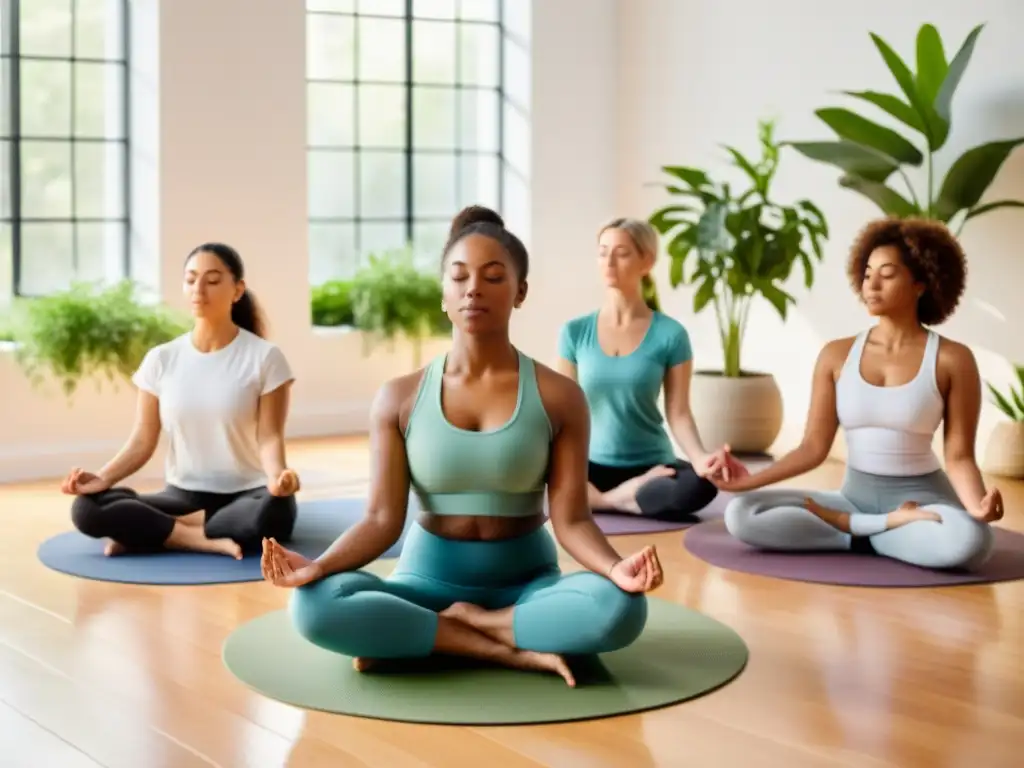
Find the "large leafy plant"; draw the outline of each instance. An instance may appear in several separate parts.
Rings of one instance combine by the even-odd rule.
[[[1024,422],[1024,366],[1018,365],[1014,367],[1018,379],[1019,387],[1010,385],[1005,395],[998,390],[989,382],[985,382],[992,396],[993,403],[1013,422]]]
[[[367,351],[378,341],[392,342],[402,336],[412,344],[415,368],[420,366],[423,340],[450,331],[450,323],[446,314],[441,310],[442,292],[440,279],[418,268],[411,250],[407,248],[369,256],[367,264],[356,273],[349,288],[355,325],[363,331]]]
[[[35,386],[41,384],[48,375],[57,380],[66,396],[71,396],[83,379],[91,377],[113,381],[128,379],[137,369],[148,350],[185,333],[188,327],[186,320],[162,306],[141,300],[134,285],[126,281],[110,287],[77,284],[67,291],[22,302],[13,317],[12,335],[17,344],[16,359]]]
[[[725,147],[735,167],[741,170],[751,184],[738,195],[730,184],[712,180],[706,171],[690,167],[666,166],[661,169],[672,178],[665,189],[683,200],[655,211],[649,221],[666,238],[672,288],[682,284],[697,285],[692,304],[696,314],[712,306],[719,329],[724,359],[723,375],[730,377],[742,376],[741,352],[752,303],[758,296],[768,301],[784,320],[795,298],[783,288],[798,261],[802,267],[805,287],[810,288],[814,277],[814,260],[823,260],[822,243],[828,236],[828,225],[822,212],[808,200],[801,200],[792,205],[783,205],[771,200],[771,188],[779,163],[779,145],[774,138],[774,124],[770,121],[760,122],[761,157],[753,161],[733,147]]]
[[[872,105],[919,135],[917,145],[902,133],[843,107],[827,107],[814,113],[839,137],[834,141],[786,142],[808,158],[837,167],[843,171],[839,184],[870,199],[887,215],[899,217],[925,217],[951,224],[958,219],[957,232],[969,220],[999,208],[1024,207],[1024,202],[1011,199],[980,203],[1008,155],[1024,141],[1024,137],[992,141],[969,149],[952,163],[940,184],[936,184],[935,155],[946,143],[952,128],[952,102],[967,67],[984,24],[972,29],[952,60],[947,60],[943,42],[935,26],[926,23],[919,30],[916,42],[917,73],[880,36],[870,35],[904,97],[875,91],[843,91],[846,95]],[[925,177],[923,189],[915,189],[907,170],[923,167]],[[893,176],[902,182],[902,190],[887,183]]]

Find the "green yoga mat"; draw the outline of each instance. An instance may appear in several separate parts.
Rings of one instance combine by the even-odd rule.
[[[437,724],[478,725],[536,724],[591,719],[649,710],[695,698],[727,683],[742,671],[749,655],[746,645],[732,629],[704,615],[672,603],[650,597],[649,623],[641,637],[626,649],[571,663],[578,685],[571,689],[558,676],[483,666],[475,662],[434,658],[414,663],[390,664],[368,674],[354,671],[351,659],[314,646],[293,631],[287,611],[269,613],[239,627],[226,641],[222,655],[227,668],[245,684],[268,697],[303,708],[385,720]]]

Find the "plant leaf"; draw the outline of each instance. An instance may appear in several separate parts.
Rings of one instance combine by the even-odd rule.
[[[920,29],[917,38],[917,75],[916,82],[918,91],[925,103],[931,104],[935,102],[936,97],[946,77],[949,65],[946,59],[942,40],[936,27],[931,24],[923,24]],[[949,121],[949,115],[944,115],[939,116]]]
[[[872,91],[841,91],[846,95],[863,100],[874,105],[893,117],[926,136],[926,129],[921,117],[911,106],[894,95]]]
[[[894,190],[884,184],[850,174],[842,177],[839,182],[842,187],[855,191],[866,197],[876,204],[885,214],[904,218],[921,214],[919,208]]]
[[[931,102],[926,102],[919,91],[913,75],[904,61],[881,37],[874,33],[869,33],[891,73],[906,96],[910,104],[920,117],[930,150],[935,151],[943,145],[948,134],[948,124],[936,114]]]
[[[765,194],[767,190],[764,187],[765,180],[749,160],[736,149],[724,144],[723,148],[730,153],[733,158],[735,165],[743,170],[751,180],[756,191],[761,194]]]
[[[716,281],[711,277],[707,277],[694,294],[693,310],[695,314],[701,312],[714,297],[715,287]]]
[[[810,159],[835,166],[846,172],[872,181],[883,182],[898,169],[897,164],[891,159],[880,153],[863,146],[846,141],[830,142],[787,142],[787,144]]]
[[[989,203],[972,208],[967,214],[965,221],[997,209],[1010,207],[1019,208],[1024,208],[1024,201],[1006,200],[1002,200]]]
[[[730,250],[732,243],[726,227],[726,217],[729,209],[723,204],[711,204],[705,211],[697,225],[697,246],[702,250],[717,252]]]
[[[1007,399],[990,383],[986,382],[988,388],[997,407],[1013,421],[1018,421],[1022,419],[1015,413],[1015,409]]]
[[[655,212],[649,219],[649,223],[663,236],[680,224],[687,224],[692,223],[687,219],[672,215],[683,213],[696,213],[696,209],[689,206],[677,204],[665,207]]]
[[[945,176],[935,207],[936,214],[943,222],[948,222],[958,211],[975,207],[992,182],[1010,153],[1018,146],[1024,143],[1024,137],[1015,139],[991,142],[969,149],[954,162]]]
[[[981,24],[974,28],[969,34],[949,65],[948,70],[934,100],[934,108],[937,115],[948,124],[951,120],[951,110],[953,97],[973,54],[975,43],[985,24]]]
[[[878,124],[844,108],[822,108],[814,113],[833,130],[839,138],[876,150],[900,163],[918,166],[923,162],[924,156],[911,142],[896,132]]]
[[[679,179],[695,190],[710,186],[710,180],[706,173],[702,170],[688,167],[676,166],[665,166],[661,169],[666,173]]]

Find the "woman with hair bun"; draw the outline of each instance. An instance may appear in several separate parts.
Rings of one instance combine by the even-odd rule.
[[[631,644],[642,633],[648,612],[644,593],[662,584],[662,572],[655,548],[647,547],[628,557],[619,556],[593,521],[587,499],[588,409],[578,385],[515,349],[509,338],[510,315],[526,300],[529,259],[525,248],[494,211],[473,205],[454,218],[442,258],[444,308],[453,324],[452,348],[423,369],[385,383],[376,396],[371,417],[372,477],[367,515],[312,562],[268,539],[265,546],[264,575],[273,585],[292,587],[291,612],[296,629],[313,644],[354,658],[355,668],[364,672],[382,660],[421,658],[437,653],[473,657],[516,668],[559,674],[571,687],[576,681],[563,656],[609,652]],[[410,531],[394,573],[385,580],[360,569],[378,558],[397,541],[405,526],[410,488],[416,493],[423,511]],[[545,494],[556,539],[586,570],[566,576],[560,572],[555,543],[545,527]]]
[[[240,559],[245,552],[259,551],[265,536],[290,539],[297,511],[294,494],[299,488],[298,476],[286,464],[284,433],[293,374],[279,347],[265,340],[263,315],[245,283],[243,261],[232,247],[219,243],[207,243],[194,248],[185,261],[184,290],[196,323],[188,333],[148,351],[133,379],[138,389],[135,424],[128,441],[119,453],[96,474],[75,468],[62,483],[62,492],[76,496],[71,508],[75,528],[89,537],[108,539],[107,555],[174,549],[218,553]],[[117,484],[141,469],[154,454],[162,431],[167,434],[166,489],[154,494],[142,494]]]
[[[966,260],[958,240],[938,221],[890,218],[871,222],[854,242],[848,265],[849,282],[878,324],[853,337],[829,341],[818,356],[806,429],[801,445],[766,469],[743,478],[717,481],[720,488],[743,493],[728,505],[724,520],[732,535],[754,547],[777,550],[850,550],[881,555],[925,568],[975,570],[988,559],[994,542],[990,524],[1004,515],[999,489],[986,489],[975,459],[976,434],[981,404],[981,379],[971,349],[939,335],[930,328],[951,317],[965,288]],[[844,432],[848,452],[846,476],[840,491],[825,492],[778,489],[756,490],[810,471],[826,460],[839,426]],[[934,435],[943,424],[945,471],[932,450]]]

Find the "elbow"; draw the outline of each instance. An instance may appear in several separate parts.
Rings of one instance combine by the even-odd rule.
[[[821,440],[805,440],[800,445],[798,449],[808,468],[814,468],[824,463],[829,456],[832,446],[832,442]]]
[[[391,510],[371,506],[368,509],[363,523],[371,530],[374,538],[383,543],[385,550],[395,544],[401,536],[405,527],[405,514],[396,514]]]
[[[129,446],[129,451],[134,460],[133,463],[137,463],[139,467],[143,466],[148,463],[155,453],[159,444],[159,433],[137,432],[130,437]]]

